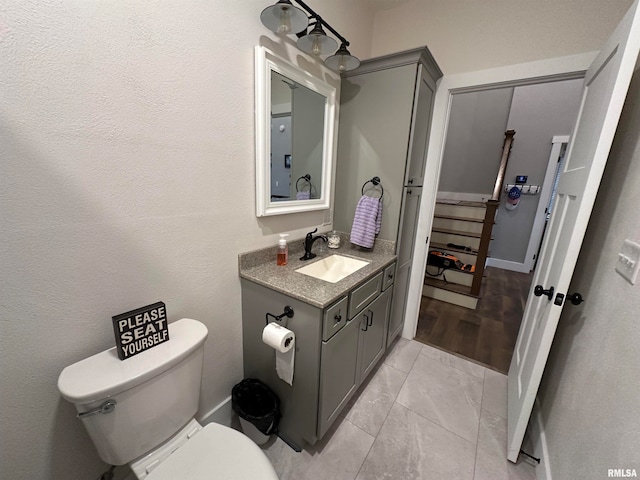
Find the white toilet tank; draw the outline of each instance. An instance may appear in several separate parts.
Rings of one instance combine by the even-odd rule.
[[[201,380],[204,345],[208,332],[206,326],[196,320],[184,318],[169,325],[169,340],[148,350],[122,361],[118,357],[115,347],[66,367],[59,376],[58,387],[63,397],[74,404],[80,414],[99,407],[109,400],[115,400],[116,404],[112,412],[81,416],[82,420],[102,460],[111,465],[123,465],[148,452],[172,436],[193,418],[198,408]]]

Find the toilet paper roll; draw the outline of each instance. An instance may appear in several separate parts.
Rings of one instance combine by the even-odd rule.
[[[295,339],[295,333],[277,323],[271,322],[264,328],[262,336],[263,342],[273,348],[278,352],[285,353],[292,349]]]
[[[293,379],[295,355],[295,333],[274,322],[270,322],[263,330],[262,339],[265,344],[275,349],[276,353],[276,372],[281,379],[292,386]]]

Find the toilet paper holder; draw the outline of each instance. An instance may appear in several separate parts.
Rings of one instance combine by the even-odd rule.
[[[292,307],[288,305],[284,307],[284,312],[280,315],[276,316],[276,315],[270,313],[266,313],[265,318],[266,325],[270,324],[269,323],[269,317],[271,317],[276,321],[280,322],[283,317],[292,318],[294,315],[294,311]]]

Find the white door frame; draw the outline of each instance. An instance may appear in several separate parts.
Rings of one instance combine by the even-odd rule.
[[[534,256],[540,247],[546,221],[546,212],[551,196],[556,177],[558,162],[563,144],[568,144],[570,136],[567,135],[563,136],[554,136],[552,140],[552,146],[547,168],[543,182],[541,191],[528,246],[525,256],[525,260],[524,264],[527,273],[532,270],[535,262]]]
[[[428,250],[428,238],[430,234],[435,207],[439,179],[453,95],[459,93],[542,83],[547,82],[582,78],[598,52],[592,52],[583,54],[568,56],[468,73],[446,76],[439,80],[434,102],[432,126],[429,137],[422,197],[416,232],[417,239],[415,243],[403,330],[402,337],[413,340],[417,330],[419,311]]]

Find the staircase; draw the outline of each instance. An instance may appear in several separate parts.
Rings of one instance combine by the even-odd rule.
[[[439,251],[455,256],[463,263],[475,266],[474,273],[450,268],[446,270],[427,264],[422,295],[471,309],[477,307],[486,261],[489,254],[489,246],[492,239],[491,235],[504,179],[504,175],[516,131],[508,130],[505,135],[500,166],[491,199],[485,202],[462,201],[441,199],[436,204],[430,240],[429,251]]]
[[[473,272],[450,269],[442,270],[428,264],[424,282],[423,295],[472,309],[476,308],[478,300],[495,217],[498,201],[477,202],[440,200],[436,204],[429,251],[438,251],[454,255],[463,263],[476,266]]]

